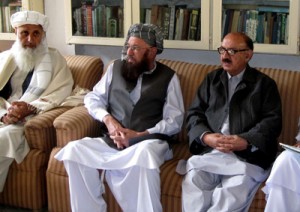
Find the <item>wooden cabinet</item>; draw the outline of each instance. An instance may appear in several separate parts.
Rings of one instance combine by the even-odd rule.
[[[96,36],[89,36],[84,33],[83,34],[77,33],[74,24],[76,21],[74,17],[75,10],[82,8],[82,2],[78,0],[66,0],[65,11],[66,16],[67,30],[66,35],[67,33],[67,43],[72,44],[80,44],[103,45],[111,45],[116,46],[123,45],[126,34],[131,24],[141,22],[141,13],[142,9],[145,9],[145,5],[150,9],[152,4],[161,5],[178,5],[175,3],[173,3],[168,0],[163,1],[135,0],[124,0],[114,1],[98,0],[97,3],[99,5],[104,5],[109,6],[114,5],[120,5],[123,9],[123,33],[124,33],[122,37]],[[173,48],[196,49],[209,49],[209,13],[209,9],[210,1],[192,0],[194,1],[186,1],[182,4],[186,5],[187,8],[192,9],[191,2],[193,2],[194,8],[199,9],[199,16],[204,22],[198,25],[201,27],[200,32],[201,36],[200,36],[199,40],[171,40],[165,39],[164,47],[169,48]]]
[[[139,22],[147,23],[152,22],[146,19],[147,14],[147,10],[150,10],[150,16],[152,16],[152,21],[154,16],[153,11],[156,11],[157,17],[164,16],[166,12],[162,9],[167,8],[167,10],[170,15],[170,19],[174,18],[174,22],[169,20],[169,24],[166,24],[167,26],[165,34],[167,35],[164,41],[165,48],[192,49],[202,49],[209,50],[209,27],[211,22],[210,15],[210,0],[193,0],[185,1],[155,0],[150,1],[148,0],[133,0],[133,23],[141,23]],[[178,28],[182,31],[182,35],[176,36],[177,32]],[[171,34],[171,30],[170,26],[174,25],[173,31],[172,29],[173,36],[167,36]],[[190,35],[194,28],[196,36],[190,36]],[[163,24],[157,24],[164,28]],[[172,10],[174,11],[172,16]],[[195,10],[196,14],[193,13]],[[177,22],[180,23],[178,26]],[[183,35],[185,32],[186,36]],[[193,22],[193,17],[195,18]],[[183,24],[181,22],[182,20]]]
[[[132,22],[132,4],[131,0],[100,0],[92,1],[70,0],[65,0],[66,33],[66,42],[69,44],[79,44],[102,45],[106,45],[119,46],[124,45],[124,36],[126,33]],[[106,10],[111,9],[117,8],[122,14],[117,14],[119,17],[113,18],[106,16]],[[87,32],[90,29],[84,29],[92,24],[82,24],[96,19],[97,24],[92,25],[93,28],[91,33]],[[95,12],[95,8],[103,10],[97,13],[93,12],[93,14],[86,14],[92,12],[88,10],[91,9]],[[103,29],[103,32],[100,32],[96,29],[101,29],[101,25]],[[110,18],[110,25],[108,28],[108,22]],[[87,2],[87,5],[85,5],[81,2]],[[113,33],[117,31],[120,33]],[[89,9],[87,7],[92,7]]]
[[[44,4],[43,0],[24,0],[20,1],[20,4],[12,3],[18,1],[6,0],[1,0],[0,7],[1,5],[2,20],[2,24],[0,32],[0,40],[15,40],[15,35],[12,30],[8,27],[6,26],[10,26],[10,21],[9,19],[12,13],[13,13],[17,10],[32,10],[44,13]],[[7,10],[6,12],[4,11]],[[7,15],[4,14],[6,13]]]
[[[247,25],[250,29],[239,29],[239,31],[250,31],[249,35],[255,42],[254,48],[255,52],[277,54],[299,54],[299,23],[300,5],[299,1],[289,0],[213,0],[213,14],[214,14],[212,38],[212,48],[215,49],[221,45],[221,41],[227,28],[229,27],[240,25],[239,21],[242,22],[242,13],[250,13],[250,17],[243,21],[246,25],[246,21],[251,24]],[[228,27],[228,16],[232,16],[231,21]],[[234,29],[228,31],[233,31],[237,29],[234,27]],[[257,20],[252,20],[253,18]]]
[[[151,11],[150,16],[153,16],[152,10],[161,9],[162,12],[157,13],[163,15],[159,18],[165,17],[168,12],[170,7],[178,7],[182,6],[188,10],[188,16],[189,20],[182,26],[189,29],[191,24],[192,11],[198,11],[198,16],[200,21],[197,25],[198,29],[198,37],[193,36],[189,37],[170,37],[170,30],[167,34],[164,41],[165,48],[184,49],[215,50],[221,45],[221,41],[225,31],[226,26],[226,10],[230,9],[238,11],[251,10],[260,10],[264,7],[281,9],[278,13],[283,13],[285,18],[285,42],[273,43],[267,41],[262,42],[255,39],[255,52],[261,53],[294,54],[299,54],[299,23],[300,5],[299,1],[293,0],[185,0],[187,1],[174,0],[86,0],[93,5],[92,10],[97,5],[113,6],[117,5],[123,9],[122,14],[122,32],[121,36],[113,37],[110,35],[88,34],[76,33],[76,21],[74,15],[74,11],[82,6],[82,0],[65,0],[65,7],[67,38],[67,43],[72,44],[106,45],[119,46],[124,45],[124,36],[126,36],[127,31],[131,24],[140,22],[147,23],[152,20],[146,10]],[[266,20],[259,23],[264,23],[264,25],[257,23],[257,27],[260,27],[260,31],[271,30],[265,24]],[[170,29],[171,21],[170,23],[165,25],[161,27],[165,30]],[[175,19],[178,19],[180,12],[176,12]],[[237,17],[238,12],[235,13],[235,22]],[[80,23],[83,23],[81,19]]]

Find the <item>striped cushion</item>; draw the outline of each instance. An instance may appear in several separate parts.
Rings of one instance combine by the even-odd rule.
[[[263,72],[273,78],[277,84],[282,98],[283,108],[283,129],[279,141],[292,144],[297,131],[297,122],[300,115],[300,97],[299,93],[300,87],[300,72],[265,68],[258,68]],[[191,156],[188,150],[188,139],[184,127],[178,138],[179,143],[173,146],[174,158],[161,166],[161,199],[164,211],[176,212],[181,210],[181,188],[182,176],[178,175],[175,171],[178,160],[183,159],[187,159]],[[97,129],[100,125],[90,117],[84,107],[71,109],[55,120],[55,126],[57,131],[59,148],[63,146],[70,141],[78,139],[90,135],[97,135]],[[184,100],[184,105],[187,110],[194,97],[196,90],[208,72],[217,68],[219,66],[211,65],[195,64],[184,62],[161,59],[160,61],[175,70],[179,77],[181,83]],[[70,211],[67,176],[64,170],[63,164],[56,160],[51,156],[47,173],[48,197],[49,210],[58,211]],[[265,206],[264,193],[259,189],[251,205],[250,211],[263,211]],[[106,191],[105,198],[108,204],[108,211],[121,211],[112,194],[106,184]],[[54,153],[58,151],[57,147],[53,152]]]
[[[74,86],[77,85],[82,88],[86,88],[90,90],[92,90],[93,86],[100,80],[103,72],[103,63],[101,59],[97,57],[91,56],[75,55],[71,55],[69,56],[65,56],[68,66],[71,70],[73,76],[74,82]]]
[[[31,149],[39,149],[48,152],[49,154],[54,146],[55,146],[56,142],[56,136],[55,129],[53,126],[53,122],[55,118],[69,109],[71,108],[69,107],[59,107],[61,108],[56,108],[51,110],[47,112],[34,117],[26,123],[25,128],[25,135],[28,143]],[[43,142],[41,142],[41,139],[43,139]]]
[[[297,127],[298,119],[300,115],[300,97],[299,93],[300,89],[300,71],[293,71],[276,69],[266,68],[257,68],[275,80],[277,84],[281,98],[282,103],[283,127],[281,134],[279,138],[279,142],[285,143],[293,145],[295,142],[295,137],[298,131]]]
[[[47,188],[48,202],[48,209],[49,211],[66,212],[71,212],[70,202],[70,198],[68,180],[67,174],[64,168],[63,162],[59,161],[54,158],[54,156],[61,148],[56,147],[52,151],[50,157],[46,174],[47,181],[47,185],[48,189]]]
[[[0,203],[25,208],[38,209],[42,208],[46,203],[46,185],[45,176],[46,166],[48,161],[49,155],[39,150],[34,149],[30,151],[24,161],[20,164],[13,162],[9,170],[8,178],[7,178],[4,190],[0,196]]]
[[[76,140],[87,136],[92,137],[96,137],[100,135],[100,122],[96,121],[88,114],[87,110],[84,106],[74,107],[73,109],[66,112],[60,116],[55,120],[53,124],[56,129],[57,141],[57,145],[58,147],[62,147],[66,145],[69,141]],[[76,114],[75,116],[73,115]]]

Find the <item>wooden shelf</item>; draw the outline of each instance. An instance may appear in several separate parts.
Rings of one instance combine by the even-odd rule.
[[[216,50],[221,45],[222,35],[222,14],[223,6],[231,4],[238,7],[250,5],[284,6],[289,8],[288,36],[287,43],[283,44],[275,44],[255,43],[255,52],[259,53],[282,54],[299,54],[300,5],[299,1],[279,0],[193,0],[181,1],[159,0],[123,0],[124,10],[124,36],[132,23],[141,23],[140,16],[141,8],[156,4],[163,5],[169,5],[178,2],[187,4],[187,7],[192,8],[197,4],[197,8],[201,8],[201,37],[199,41],[187,40],[171,40],[165,39],[164,44],[165,48],[182,49],[207,50]],[[66,42],[69,44],[105,45],[118,46],[122,46],[124,43],[124,37],[120,38],[101,37],[81,36],[74,36],[72,33],[72,5],[79,2],[78,0],[65,0],[66,30]],[[99,2],[105,3],[105,0],[99,0]]]
[[[44,1],[42,0],[22,0],[22,10],[32,10],[37,11],[41,13],[44,13]],[[0,33],[0,40],[15,40],[16,38],[15,34],[13,33]]]

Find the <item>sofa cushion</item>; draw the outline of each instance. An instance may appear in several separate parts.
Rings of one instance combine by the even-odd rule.
[[[100,80],[103,72],[103,63],[101,59],[93,56],[73,55],[68,55],[70,56],[65,56],[68,66],[71,70],[74,81],[74,89],[76,85],[82,88],[86,88],[90,90],[92,90],[93,86]]]

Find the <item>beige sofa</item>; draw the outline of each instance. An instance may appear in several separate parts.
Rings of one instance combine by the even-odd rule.
[[[56,131],[53,126],[53,122],[55,118],[72,107],[59,107],[36,116],[30,120],[25,125],[25,136],[30,147],[30,151],[22,163],[18,164],[15,161],[10,167],[6,183],[3,191],[0,195],[0,204],[13,206],[20,208],[26,208],[36,210],[44,208],[47,204],[46,177],[46,171],[51,150],[56,146]],[[74,87],[78,86],[82,88],[92,89],[94,85],[98,82],[101,77],[103,70],[103,63],[100,58],[89,56],[67,56],[65,57],[74,79]]]
[[[63,164],[52,157],[69,142],[87,136],[94,137],[99,135],[99,122],[93,120],[88,114],[85,108],[82,106],[69,110],[58,117],[54,122],[54,127],[56,128],[57,140],[57,146],[52,150],[47,170],[48,204],[49,211],[70,211],[70,202],[68,184],[68,177]],[[295,142],[294,138],[297,131],[297,122],[300,115],[300,72],[274,69],[268,68],[260,68],[260,70],[274,79],[277,83],[282,98],[283,108],[283,129],[279,141],[285,143],[292,144]],[[161,199],[164,211],[169,212],[174,212],[181,211],[181,188],[182,176],[178,175],[175,170],[178,160],[190,158],[187,135],[184,126],[178,137],[179,143],[173,146],[174,154],[174,158],[161,166]],[[193,98],[197,88],[208,72],[218,67],[214,65],[194,64],[185,62],[166,60],[159,60],[163,63],[175,70],[179,76],[181,83],[184,99],[185,108],[188,108]],[[250,211],[263,211],[265,204],[264,195],[259,189],[251,206]],[[105,197],[108,204],[108,211],[121,211],[112,194],[106,185],[106,192]]]

